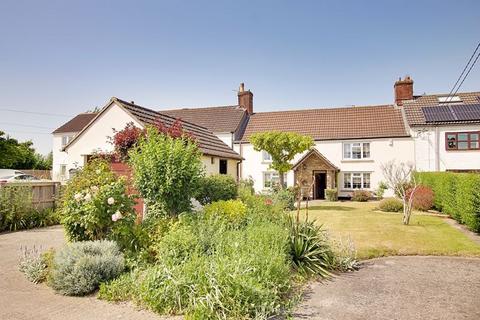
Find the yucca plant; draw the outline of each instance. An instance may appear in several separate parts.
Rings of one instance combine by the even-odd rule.
[[[325,278],[331,276],[331,271],[334,267],[334,254],[331,248],[326,232],[321,226],[317,226],[314,221],[297,221],[292,218],[289,220],[290,232],[290,253],[293,266],[300,273],[306,275],[317,275]]]

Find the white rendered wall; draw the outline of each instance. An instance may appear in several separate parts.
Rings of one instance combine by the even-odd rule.
[[[219,168],[220,158],[216,157],[213,157],[213,164],[212,161],[212,157],[210,156],[204,156],[206,155],[202,156],[202,162],[204,165],[206,174],[208,175],[219,174]],[[227,174],[231,176],[236,180],[237,178],[237,162],[239,161],[232,159],[226,159],[227,161]]]
[[[414,162],[413,141],[411,138],[395,138],[391,139],[370,139],[337,141],[316,141],[315,148],[327,158],[331,162],[340,169],[338,176],[339,196],[348,196],[351,190],[343,190],[343,176],[342,172],[371,172],[371,190],[375,190],[380,181],[384,180],[380,165],[394,159],[398,162]],[[253,145],[246,143],[241,145],[237,143],[234,149],[245,158],[241,165],[241,178],[246,179],[250,177],[254,180],[254,187],[257,192],[264,191],[263,186],[263,172],[270,171],[268,163],[262,162],[262,153],[253,150]],[[369,160],[343,160],[343,142],[370,142],[370,149],[371,155]],[[294,186],[294,176],[292,170],[287,175],[287,186]],[[292,163],[296,163],[304,154],[301,154],[296,156]]]
[[[480,125],[463,125],[461,126],[453,126],[427,127],[422,128],[416,127],[411,129],[411,133],[414,138],[416,167],[418,171],[435,171],[458,170],[480,170],[480,150],[447,151],[445,144],[445,134],[448,132],[459,132],[480,131]]]
[[[81,167],[85,164],[86,156],[98,151],[107,152],[113,151],[113,145],[108,142],[108,137],[112,137],[114,134],[112,128],[118,131],[124,129],[129,122],[133,122],[135,126],[142,128],[144,127],[119,106],[114,103],[111,104],[105,112],[103,112],[89,128],[87,128],[77,140],[73,142],[66,151],[68,155],[67,171],[76,168]]]
[[[233,148],[233,134],[231,133],[213,133],[228,146],[231,148]]]
[[[62,151],[62,136],[74,136],[78,133],[74,132],[69,133],[63,133],[53,134],[53,145],[52,154],[53,158],[52,169],[52,180],[59,181],[65,181],[68,177],[68,168],[66,172],[66,176],[61,176],[61,165],[68,165],[68,157],[67,153]]]

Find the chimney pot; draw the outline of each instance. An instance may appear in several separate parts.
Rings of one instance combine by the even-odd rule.
[[[253,93],[249,90],[245,91],[244,83],[241,83],[239,88],[238,95],[238,105],[242,108],[246,110],[249,115],[253,113]]]
[[[395,82],[394,87],[395,99],[395,103],[400,106],[403,105],[403,101],[408,100],[412,100],[413,98],[413,83],[414,83],[410,76],[406,75],[403,80],[400,78]]]

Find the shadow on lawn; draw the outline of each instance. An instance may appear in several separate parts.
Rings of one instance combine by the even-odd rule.
[[[356,209],[354,207],[340,206],[333,206],[335,205],[329,206],[320,206],[316,205],[318,206],[309,206],[309,210],[314,210],[333,211],[351,211]],[[303,210],[306,208],[302,208]]]

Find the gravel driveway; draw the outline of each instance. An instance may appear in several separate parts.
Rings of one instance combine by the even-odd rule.
[[[312,284],[306,295],[305,300],[295,315],[295,319],[347,319],[351,320],[400,319],[416,320],[443,319],[448,320],[465,319],[480,320],[480,259],[476,259],[448,257],[421,257],[391,257],[371,260],[367,261],[362,269],[356,272],[342,275],[331,281]]]
[[[43,284],[36,285],[28,281],[18,270],[18,260],[20,246],[42,246],[44,250],[52,247],[59,248],[64,242],[63,230],[60,226],[10,233],[0,234],[0,319],[11,320],[26,320],[30,319],[41,320],[80,320],[127,319],[131,320],[142,319],[148,320],[153,319],[166,319],[149,312],[136,310],[131,304],[113,304],[98,300],[94,296],[84,297],[68,297],[55,294],[53,290]]]

